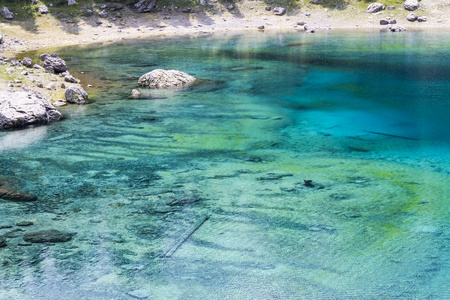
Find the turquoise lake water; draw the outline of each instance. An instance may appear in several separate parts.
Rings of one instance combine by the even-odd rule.
[[[9,246],[0,249],[0,299],[395,299],[450,299],[450,32],[331,32],[293,33],[238,35],[147,40],[98,47],[61,49],[57,53],[68,62],[70,72],[83,81],[94,102],[84,106],[72,105],[60,108],[66,119],[48,126],[0,133],[0,172],[2,179],[38,196],[38,202],[16,203],[0,200],[0,236],[19,228],[7,241]],[[132,88],[136,90],[139,76],[156,68],[181,70],[205,81],[191,88],[175,91],[141,90],[146,99],[129,99]],[[68,243],[23,245],[23,233],[49,229],[77,234]],[[24,228],[14,225],[25,220],[35,224]]]

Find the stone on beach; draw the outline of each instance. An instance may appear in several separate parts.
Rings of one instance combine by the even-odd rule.
[[[181,87],[190,85],[195,82],[196,78],[190,75],[180,71],[176,70],[170,70],[156,69],[152,71],[141,76],[138,81],[138,85],[151,88],[164,88]]]
[[[10,129],[24,127],[31,125],[47,124],[59,120],[62,116],[48,100],[40,94],[26,91],[0,91],[0,129]]]
[[[33,64],[32,59],[27,57],[25,57],[24,59],[23,57],[22,63],[25,67],[32,68]]]
[[[280,7],[274,7],[273,10],[274,14],[279,16],[283,16],[286,12],[286,8]]]
[[[408,21],[413,22],[417,20],[418,18],[418,16],[414,13],[410,13],[409,15],[408,13],[407,19]]]
[[[404,4],[404,8],[409,11],[413,11],[418,9],[420,6],[419,2],[416,0],[406,0]]]
[[[368,5],[367,9],[367,13],[376,13],[380,11],[385,9],[385,5],[384,5],[380,3],[372,3]]]
[[[72,103],[81,104],[85,104],[89,103],[88,95],[86,91],[83,88],[74,86],[69,86],[71,87],[68,87],[65,93],[65,97],[67,102]]]
[[[388,18],[384,18],[380,20],[380,25],[388,25],[390,22]]]

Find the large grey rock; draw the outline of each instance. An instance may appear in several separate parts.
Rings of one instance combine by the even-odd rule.
[[[384,18],[380,20],[380,25],[388,25],[390,22],[388,18]]]
[[[273,10],[274,14],[280,16],[284,15],[286,12],[286,8],[282,7],[274,7]]]
[[[13,92],[9,91],[0,91],[0,129],[12,129],[32,125],[47,124],[59,120],[62,116],[49,101],[40,94],[23,90],[24,91],[17,91]]]
[[[42,231],[30,233],[25,234],[23,238],[25,242],[38,243],[57,243],[66,242],[71,240],[74,234],[70,233],[63,233],[59,231],[55,230],[45,230],[47,231]]]
[[[51,54],[43,54],[42,53],[41,58],[43,61],[43,67],[47,72],[54,73],[62,73],[66,71],[67,71],[67,67],[66,63],[63,59],[59,58],[57,54],[53,53]]]
[[[4,6],[0,11],[0,14],[5,18],[11,20],[9,19],[13,19],[14,15],[13,14],[8,8]]]
[[[133,5],[133,8],[137,11],[135,12],[142,13],[150,12],[155,8],[156,4],[156,0],[140,0],[140,1]]]
[[[66,89],[65,94],[66,101],[70,103],[83,104],[85,104],[89,103],[88,95],[84,89],[80,87],[72,86],[71,86]]]
[[[384,5],[380,3],[372,3],[368,5],[366,13],[375,13],[385,9],[385,5]]]
[[[416,0],[406,0],[404,4],[404,7],[406,10],[413,11],[419,8],[420,6],[419,2]]]
[[[108,16],[107,12],[104,10],[99,13],[99,17],[103,18],[107,18]]]
[[[152,71],[141,76],[138,81],[139,86],[154,88],[165,88],[180,87],[187,86],[195,82],[196,78],[183,72],[176,70],[170,70],[156,69]]]
[[[407,15],[407,20],[411,22],[413,22],[417,20],[418,18],[418,17],[415,13],[411,13]]]
[[[24,59],[23,57],[22,63],[25,67],[32,68],[33,64],[32,59],[27,57],[25,57]]]
[[[68,0],[68,6],[76,5],[76,1],[74,0]]]
[[[47,14],[49,11],[47,6],[46,5],[42,5],[38,7],[38,12],[42,14]]]

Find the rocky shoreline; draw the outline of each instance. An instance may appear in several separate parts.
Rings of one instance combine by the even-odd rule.
[[[9,59],[5,57],[0,57],[0,69],[3,75],[0,85],[3,87],[0,93],[0,130],[9,130],[52,123],[60,120],[63,116],[55,107],[62,106],[71,103],[83,104],[88,103],[88,95],[73,76],[67,70],[67,66],[64,60],[60,58],[54,53],[41,55],[42,66],[33,62],[31,58],[26,57],[21,60]]]
[[[4,55],[0,60],[0,86],[3,91],[0,98],[0,129],[10,129],[33,125],[45,124],[59,120],[55,107],[71,103],[85,104],[89,102],[87,94],[76,79],[68,73],[66,63],[54,53],[41,56],[42,65],[35,64],[28,58],[24,58],[20,61],[5,56],[14,57],[20,52],[59,46],[114,42],[125,39],[148,38],[163,38],[176,35],[202,35],[241,31],[294,30],[311,34],[318,30],[341,29],[349,28],[354,29],[385,30],[396,32],[401,32],[407,29],[449,28],[449,24],[445,18],[450,8],[444,1],[418,0],[407,0],[396,6],[376,2],[368,3],[366,7],[350,2],[343,6],[338,3],[333,6],[318,0],[311,1],[296,8],[277,6],[270,6],[265,3],[256,1],[245,1],[227,5],[214,1],[201,0],[199,6],[187,7],[159,7],[156,1],[142,0],[128,6],[117,3],[98,3],[84,4],[73,1],[64,7],[48,7],[36,0],[32,2],[37,11],[33,18],[35,28],[27,30],[27,21],[15,20],[15,11],[5,6],[0,10],[0,52]],[[34,109],[17,106],[15,110],[5,100],[14,98],[23,99],[18,102],[28,103],[30,99],[34,99]],[[81,16],[77,19],[62,18],[53,13],[60,9],[73,9]],[[23,111],[29,111],[28,116],[23,116]],[[43,112],[34,113],[37,108]],[[21,121],[12,122],[13,118]],[[4,116],[7,109],[8,118]]]

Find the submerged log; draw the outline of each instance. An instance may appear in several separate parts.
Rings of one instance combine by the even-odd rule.
[[[191,226],[179,237],[175,243],[171,245],[167,251],[160,257],[164,258],[167,257],[171,257],[181,246],[183,244],[191,237],[194,232],[198,230],[205,222],[205,221],[209,219],[209,215],[204,215],[206,216],[201,217],[198,221]]]
[[[365,132],[373,134],[381,135],[385,136],[398,138],[410,140],[416,140],[416,141],[420,139],[408,137],[396,135],[384,133],[371,131],[365,131]]]
[[[0,199],[11,200],[9,201],[20,202],[28,202],[35,201],[37,200],[37,196],[29,193],[13,190],[5,188],[0,188]]]

